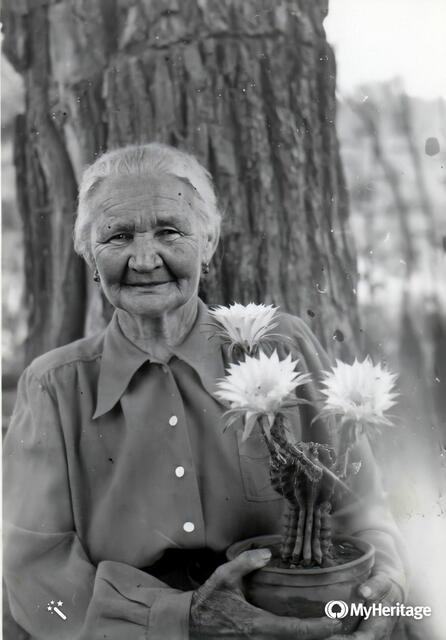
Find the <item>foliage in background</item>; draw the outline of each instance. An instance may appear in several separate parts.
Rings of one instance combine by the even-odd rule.
[[[358,292],[365,351],[389,364],[399,375],[400,400],[398,408],[401,435],[388,438],[378,454],[385,473],[385,484],[393,511],[402,530],[411,559],[413,600],[431,606],[433,614],[432,622],[410,627],[410,637],[440,639],[444,634],[443,604],[446,597],[444,578],[446,519],[446,211],[446,106],[445,100],[429,101],[407,97],[400,83],[396,82],[360,87],[355,95],[343,98],[338,113],[338,130],[349,191],[353,235],[357,246],[359,275]],[[420,542],[429,539],[428,549],[424,551]]]
[[[395,83],[360,87],[355,96],[345,97],[340,104],[338,123],[344,166],[349,187],[352,228],[358,252],[359,272],[358,296],[361,312],[365,351],[390,362],[393,369],[401,372],[401,387],[404,398],[402,417],[409,431],[416,435],[415,441],[438,460],[446,439],[446,287],[445,283],[446,249],[446,103],[442,101],[427,101],[408,97],[400,83]]]

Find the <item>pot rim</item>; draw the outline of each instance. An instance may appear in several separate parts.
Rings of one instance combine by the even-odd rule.
[[[372,564],[375,553],[375,548],[371,543],[354,536],[338,534],[333,536],[333,540],[338,542],[342,541],[349,542],[364,552],[360,557],[343,564],[328,567],[304,568],[294,568],[272,567],[266,566],[261,568],[261,571],[273,574],[282,574],[285,572],[289,575],[295,575],[316,576],[328,575],[351,569],[363,564]],[[228,560],[232,560],[245,550],[250,550],[249,548],[243,549],[246,544],[254,544],[262,541],[262,545],[257,545],[257,549],[263,546],[267,546],[274,541],[279,541],[281,538],[280,534],[271,534],[252,537],[234,543],[227,548],[226,555]]]

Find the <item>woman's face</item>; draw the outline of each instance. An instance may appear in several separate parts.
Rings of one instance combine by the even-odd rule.
[[[212,239],[206,237],[200,217],[194,210],[198,201],[193,188],[174,176],[152,177],[123,176],[104,179],[93,197],[92,207],[96,210],[91,232],[92,251],[105,295],[113,306],[123,309],[131,314],[155,317],[181,307],[197,295],[202,262],[209,260],[212,254]]]

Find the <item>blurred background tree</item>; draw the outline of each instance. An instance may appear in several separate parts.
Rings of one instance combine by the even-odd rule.
[[[401,372],[400,387],[405,398],[401,409],[406,423],[414,427],[428,448],[435,447],[439,453],[446,438],[445,384],[446,378],[446,290],[444,276],[446,221],[444,215],[446,184],[443,170],[446,153],[441,151],[438,138],[428,137],[430,132],[443,132],[445,124],[445,103],[441,100],[427,102],[407,95],[401,82],[395,82],[363,87],[343,101],[339,111],[338,129],[342,143],[343,158],[350,189],[352,221],[358,248],[360,279],[358,290],[366,350],[388,361]]]
[[[445,168],[446,106],[445,100],[425,100],[407,95],[401,82],[395,79],[391,82],[370,84],[341,99],[338,109],[338,129],[349,190],[352,226],[358,249],[358,299],[365,350],[390,365],[399,375],[398,415],[401,427],[377,442],[390,503],[405,537],[412,564],[412,602],[432,607],[434,620],[410,624],[409,638],[444,638],[445,618],[442,607],[446,597],[444,574],[446,567],[445,539],[446,531],[446,308],[445,268],[446,264]]]

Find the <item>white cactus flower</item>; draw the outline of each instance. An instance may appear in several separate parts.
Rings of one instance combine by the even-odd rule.
[[[272,305],[267,305],[251,303],[244,305],[238,303],[234,303],[228,307],[220,306],[208,311],[220,329],[218,333],[225,341],[230,343],[230,348],[231,352],[236,347],[240,347],[247,355],[252,355],[259,346],[273,336],[272,330],[278,326],[275,317],[278,309]]]
[[[247,440],[260,416],[266,416],[271,427],[277,414],[292,404],[298,404],[297,398],[292,396],[293,391],[299,386],[308,383],[311,379],[309,374],[295,371],[298,360],[293,362],[290,354],[283,360],[279,360],[276,350],[269,357],[261,350],[257,357],[246,356],[245,361],[235,364],[230,364],[227,376],[218,382],[216,396],[229,406],[230,424],[241,415],[244,419],[244,430],[242,440]]]
[[[362,424],[364,428],[368,426],[393,425],[385,414],[396,402],[397,393],[394,393],[394,387],[397,376],[380,364],[374,365],[370,358],[366,357],[363,362],[359,362],[356,358],[352,366],[337,360],[336,365],[330,372],[324,372],[324,377],[322,381],[325,406],[323,410],[323,414],[340,416],[344,420],[350,420]]]

